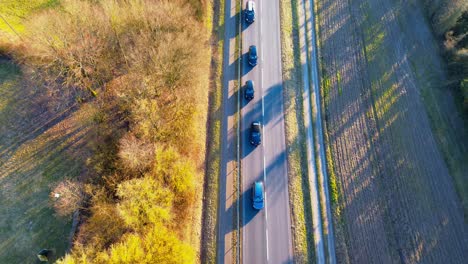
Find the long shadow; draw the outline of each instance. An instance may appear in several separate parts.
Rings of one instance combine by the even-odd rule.
[[[302,24],[309,22],[311,18],[305,18],[301,25],[293,26],[293,34],[294,38],[293,45],[294,61],[293,59],[294,66],[287,74],[292,78],[283,80],[284,87],[285,107],[285,115],[287,110],[287,99],[295,103],[295,116],[298,121],[295,126],[295,130],[299,132],[291,142],[292,144],[286,146],[288,159],[292,158],[294,152],[299,153],[300,172],[294,177],[299,177],[300,189],[303,195],[302,203],[303,207],[303,211],[293,213],[297,215],[304,214],[304,228],[306,233],[307,249],[304,253],[293,249],[295,260],[298,262],[315,262],[315,254],[312,213],[310,192],[311,188],[307,172],[307,157],[305,154],[307,150],[303,135],[307,135],[303,122],[303,116],[304,108],[302,103],[303,99],[303,79],[302,72],[305,66],[301,64],[301,46],[299,41],[300,29],[306,25]],[[291,1],[291,8],[293,21],[299,21],[298,5],[296,1]],[[291,164],[289,160],[288,170],[295,171],[290,166]],[[290,193],[290,199],[295,195]],[[293,235],[297,232],[293,230]],[[293,216],[291,221],[294,223]],[[290,177],[290,182],[293,177]]]
[[[240,152],[241,159],[245,158],[246,157],[257,147],[250,144],[249,135],[250,137],[250,129],[251,123],[249,122],[258,121],[263,122],[261,114],[261,111],[259,111],[255,108],[258,108],[258,105],[256,105],[249,111],[244,111],[244,113],[242,117],[243,120],[248,120],[247,123],[240,122],[242,123],[240,130],[240,139],[242,143],[241,154]],[[262,131],[262,141],[264,140],[263,135],[263,128]],[[261,104],[261,100],[255,103],[260,104]],[[263,123],[261,127],[264,127]],[[255,102],[250,102],[253,103]],[[260,147],[262,146],[257,146]]]
[[[245,20],[245,17],[242,9],[241,13],[242,13],[240,17],[241,19],[241,28],[242,32],[248,28],[256,22],[254,22],[250,23]]]
[[[247,29],[254,24],[255,24],[255,22],[249,23],[245,20],[244,11],[245,6],[242,6],[241,11],[235,14],[235,15],[225,19],[224,23],[223,23],[215,28],[219,32],[224,30],[225,28],[225,24],[236,25],[238,25],[238,23],[241,23],[241,32],[245,31]],[[236,31],[231,31],[227,34],[226,35],[227,38],[233,38],[237,36],[238,34],[237,29],[236,27]],[[230,3],[226,3],[227,6]]]
[[[282,88],[282,84],[276,84],[269,88],[266,94],[264,94],[265,112],[264,121],[264,126],[275,126],[284,119],[284,114],[281,107],[280,103],[283,98]]]
[[[237,204],[239,201],[240,221],[240,227],[243,227],[252,221],[252,219],[262,210],[257,210],[253,208],[252,203],[252,189],[250,186],[248,189],[243,191],[238,198],[234,201],[230,207],[225,209],[224,214],[236,216],[237,212]],[[227,231],[223,234],[219,234],[223,236],[233,231],[237,230],[236,221],[235,217],[233,217],[232,222],[233,220],[232,229],[224,230]],[[259,178],[260,180],[260,175]]]
[[[236,114],[238,91],[229,96],[230,90],[233,86],[232,82],[238,79],[241,58],[237,58],[231,63],[231,56],[235,54],[234,47],[232,43],[239,34],[239,23],[242,15],[238,12],[231,16],[232,7],[230,0],[224,2],[224,21],[219,21],[220,16],[215,16],[213,22],[220,40],[224,42],[221,51],[223,55],[223,71],[221,92],[222,96],[222,104],[215,112],[214,116],[219,118],[221,125],[221,137],[219,155],[221,155],[219,177],[218,181],[219,189],[211,189],[209,185],[205,186],[205,193],[210,192],[218,192],[217,200],[217,216],[216,220],[210,220],[204,215],[205,222],[204,227],[208,228],[214,224],[210,221],[217,221],[214,233],[215,238],[207,233],[212,231],[204,232],[203,239],[215,241],[209,243],[216,243],[216,252],[215,257],[218,262],[223,262],[226,254],[232,254],[232,248],[226,248],[230,242],[225,241],[225,235],[231,232],[234,227],[234,212],[233,208],[226,208],[226,202],[232,199],[233,193],[227,193],[226,187],[228,179],[233,178],[234,169],[229,167],[229,164],[236,159],[236,147],[235,130],[228,127],[228,118]],[[206,259],[210,254],[204,247],[202,250],[202,259]],[[209,200],[205,200],[204,208],[216,207],[211,204]],[[220,1],[216,0],[214,5],[217,5],[219,10]],[[235,202],[231,205],[235,206]]]
[[[243,14],[243,9],[239,14],[239,12],[235,14],[235,15],[228,18],[225,18],[225,22],[220,25],[216,27],[217,32],[221,32],[225,30],[225,24],[232,25],[236,25],[236,30],[234,31],[230,31],[224,36],[228,39],[231,39],[236,37],[239,35],[238,30],[238,23],[241,23],[241,30],[242,32],[255,23],[247,23]]]
[[[245,82],[239,85],[241,86],[228,98],[228,104],[231,105],[236,105],[237,103],[238,97],[240,100],[240,107],[239,111],[250,103],[254,103],[253,99],[249,100],[245,98],[245,94],[246,86]],[[226,112],[228,116],[232,116],[236,114],[237,114],[237,110],[233,108],[229,108]]]
[[[0,87],[6,81],[18,79],[17,84],[7,89],[1,88],[0,95],[6,102],[0,111],[3,122],[9,124],[1,128],[1,131],[9,134],[0,139],[0,161],[6,158],[13,153],[26,142],[34,139],[52,127],[73,114],[78,108],[78,104],[75,103],[61,106],[55,105],[56,110],[52,110],[46,106],[56,103],[48,97],[43,90],[35,90],[31,88],[29,83],[20,78],[20,71],[15,65],[8,61],[2,60],[2,68],[7,64],[11,64],[11,73],[0,80]]]
[[[224,240],[225,235],[235,231],[241,232],[241,228],[244,227],[252,221],[262,210],[257,210],[252,207],[252,190],[253,189],[249,188],[243,191],[238,198],[232,204],[232,205],[223,212],[219,212],[226,215],[231,215],[233,216],[232,220],[232,224],[229,225],[230,228],[223,231],[225,232],[219,234],[218,242],[225,243]],[[239,226],[237,226],[237,206],[239,206]],[[228,250],[225,250],[225,254],[232,254],[231,252],[232,248]]]
[[[85,156],[75,156],[82,145],[86,143],[88,135],[83,127],[78,126],[65,132],[48,132],[50,137],[40,144],[30,143],[38,147],[31,147],[28,154],[20,159],[13,161],[9,167],[3,168],[0,182],[2,186],[13,186],[3,194],[2,198],[13,192],[16,198],[8,202],[3,209],[8,211],[6,228],[16,228],[21,231],[18,236],[27,238],[29,243],[33,246],[45,245],[54,248],[54,255],[49,258],[53,260],[64,255],[66,248],[66,243],[59,239],[54,242],[53,238],[60,238],[69,233],[69,227],[66,220],[53,217],[54,212],[47,203],[51,184],[66,177],[74,178],[79,176],[82,172]],[[10,259],[25,259],[24,251],[20,249],[13,254],[9,254]],[[26,261],[33,261],[34,255],[26,257]],[[22,229],[27,222],[27,231]],[[11,240],[17,243],[17,238]],[[54,230],[51,234],[50,230]]]
[[[380,134],[375,141],[369,140],[372,144],[368,153],[363,155],[367,160],[369,155],[372,162],[374,160],[382,165],[373,165],[373,174],[378,177],[370,177],[362,172],[366,168],[358,168],[358,170],[338,172],[340,182],[349,182],[348,174],[353,177],[351,185],[345,187],[350,189],[344,191],[345,199],[348,199],[344,212],[348,227],[352,229],[353,217],[356,217],[355,211],[361,212],[360,208],[369,207],[369,198],[371,194],[367,195],[370,192],[378,192],[382,199],[373,199],[375,202],[382,202],[386,232],[399,251],[399,260],[405,261],[409,254],[407,249],[402,256],[400,247],[407,248],[417,248],[409,238],[412,234],[417,232],[423,243],[427,237],[431,237],[431,240],[442,245],[447,244],[442,242],[445,238],[440,234],[433,232],[429,235],[421,231],[432,230],[437,230],[437,228],[426,224],[431,220],[417,221],[419,218],[424,217],[424,214],[430,211],[423,211],[424,206],[418,206],[417,198],[412,200],[407,198],[411,203],[404,204],[399,196],[408,197],[408,193],[413,194],[414,192],[406,182],[410,175],[414,180],[418,176],[415,172],[417,168],[409,168],[400,166],[396,163],[400,157],[404,157],[408,161],[417,161],[416,156],[430,154],[430,149],[426,146],[423,135],[422,137],[413,136],[414,140],[408,143],[411,138],[411,131],[417,131],[418,127],[416,121],[413,127],[411,123],[412,117],[416,111],[409,111],[395,120],[390,120],[396,113],[400,112],[405,104],[411,105],[417,102],[413,87],[407,81],[403,83],[406,92],[404,97],[396,99],[394,104],[389,105],[388,109],[385,110],[389,113],[384,115],[377,120],[375,125]],[[385,48],[394,56],[385,57],[385,61],[380,66],[378,58],[383,56],[378,54],[364,59],[368,61],[359,75],[363,77],[362,84],[356,86],[358,90],[360,86],[362,90],[361,97],[369,101],[369,105],[375,104],[376,99],[382,98],[388,90],[389,84],[381,83],[376,90],[374,95],[370,93],[372,76],[378,76],[388,72],[392,82],[398,85],[398,80],[401,79],[402,72],[407,72],[411,73],[407,62],[400,58],[408,55],[411,57],[407,47],[401,46],[402,51],[392,47]],[[332,123],[338,123],[335,134],[331,136],[331,140],[350,137],[342,134],[343,130],[350,130],[351,126],[357,123],[353,116],[345,122],[339,122],[342,114],[334,112],[335,118],[326,121]],[[428,179],[423,178],[432,190],[431,199],[436,200],[443,196],[445,200],[448,194],[440,195],[436,190],[443,190],[442,185],[443,175],[438,175],[438,182],[432,182]],[[347,24],[354,23],[364,27],[374,28],[377,23],[374,22],[375,18],[365,20],[365,16],[359,16]],[[344,27],[339,30],[335,31],[324,44],[326,44],[340,41],[339,37],[343,35],[349,35]],[[389,39],[398,39],[396,33],[397,32],[391,24],[386,27],[376,27],[376,29],[382,30]],[[368,39],[371,39],[376,33],[372,31],[370,32],[360,32],[362,45],[369,43]],[[366,245],[367,251],[364,246],[355,249],[350,254],[366,252],[369,258],[374,245]],[[344,99],[335,98],[329,104],[332,108],[337,105],[347,103]],[[353,193],[353,185],[368,191],[360,191],[357,195],[346,197],[347,193]],[[411,225],[402,232],[400,226],[406,222],[421,223],[416,226]],[[428,166],[420,171],[430,170],[435,167],[429,162],[421,162],[419,166]],[[398,60],[397,68],[399,72],[395,73],[390,66],[386,67],[384,64],[393,65],[392,60]],[[430,252],[431,250],[421,252],[421,259],[435,257]],[[448,212],[435,210],[429,212],[434,215],[450,215]],[[401,133],[400,130],[406,133],[405,138],[399,139],[395,139],[395,133]],[[370,188],[360,184],[370,182],[373,184],[375,191],[366,190]],[[451,236],[450,241],[452,241],[453,248],[462,248],[455,243],[457,236]],[[414,208],[418,208],[422,213],[416,216],[409,213]],[[351,239],[356,235],[356,226],[349,235]],[[360,243],[347,243],[350,247],[354,246],[359,247]],[[353,82],[357,83],[358,76],[353,76]],[[437,250],[443,251],[445,246],[439,246]],[[411,127],[414,130],[407,132],[407,127]],[[378,17],[387,17],[383,12]],[[382,126],[390,121],[393,121],[387,126]],[[455,226],[447,223],[446,227]],[[338,109],[345,111],[344,106]],[[337,69],[330,67],[332,72]],[[428,175],[432,174],[427,172],[422,175]],[[340,159],[347,159],[346,155]],[[457,233],[457,231],[443,231],[450,232]],[[454,219],[448,218],[448,222]],[[453,249],[445,249],[447,252]],[[451,206],[445,205],[448,209]],[[378,11],[370,8],[374,12]],[[406,125],[404,129],[400,127]],[[403,150],[403,154],[398,153]],[[368,201],[363,201],[365,197]],[[397,21],[393,24],[402,22]],[[367,10],[361,10],[362,13]],[[327,60],[324,65],[327,66]],[[358,5],[355,9],[359,9]],[[393,196],[397,196],[396,200]]]
[[[240,59],[241,59],[242,70],[241,73],[242,73],[241,76],[244,76],[250,72],[255,66],[251,66],[248,62],[248,52],[242,54]]]
[[[254,101],[252,100],[254,99],[246,99],[245,96],[245,92],[247,88],[246,81],[245,82],[241,84],[240,92],[241,98],[240,97],[241,104],[240,102],[241,108],[241,109],[245,106]],[[254,89],[255,91],[255,88]]]

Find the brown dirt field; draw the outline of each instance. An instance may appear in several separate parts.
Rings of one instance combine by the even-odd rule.
[[[450,173],[439,144],[441,140],[449,140],[461,146],[454,152],[467,153],[462,120],[457,115],[451,94],[439,91],[445,75],[434,39],[420,8],[415,1],[383,0],[362,0],[348,1],[324,0],[318,1],[318,10],[322,88],[326,113],[326,123],[333,156],[334,168],[340,188],[342,212],[342,219],[335,219],[343,230],[342,235],[337,237],[337,245],[345,244],[345,248],[337,247],[337,260],[342,263],[460,263],[468,258],[468,240],[461,202],[455,190]],[[443,138],[432,130],[431,126],[442,127],[446,133]]]

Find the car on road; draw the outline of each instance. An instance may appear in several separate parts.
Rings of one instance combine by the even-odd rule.
[[[251,80],[247,80],[245,84],[244,96],[246,100],[252,100],[254,97],[254,82]]]
[[[252,122],[250,129],[250,137],[249,137],[251,145],[257,146],[261,144],[261,126],[260,122],[256,121],[254,122]]]
[[[259,181],[256,181],[254,184],[252,192],[253,206],[254,209],[259,210],[263,209],[264,207],[264,187],[263,182]]]
[[[257,64],[257,49],[255,45],[251,45],[249,48],[248,58],[248,62],[250,66],[256,66]]]
[[[255,20],[255,2],[250,0],[246,2],[246,8],[244,13],[245,15],[245,19],[247,23],[253,23]]]

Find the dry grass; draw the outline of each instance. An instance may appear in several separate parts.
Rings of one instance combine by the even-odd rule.
[[[221,136],[221,122],[222,114],[220,110],[222,101],[222,65],[223,57],[224,29],[222,26],[224,23],[224,0],[214,0],[209,6],[207,13],[210,13],[212,19],[207,19],[207,23],[211,29],[212,34],[211,39],[211,56],[212,63],[211,74],[210,95],[207,146],[208,150],[205,177],[204,204],[202,237],[201,260],[202,263],[216,263],[216,252],[218,196],[218,182],[220,171],[220,162],[221,148],[220,144]]]
[[[312,222],[310,208],[310,196],[306,166],[305,141],[305,130],[302,115],[303,111],[302,100],[302,85],[299,42],[298,15],[297,11],[298,3],[296,0],[280,0],[281,16],[281,34],[282,56],[282,64],[284,85],[285,113],[286,140],[288,151],[289,196],[292,214],[294,257],[296,263],[314,263],[313,235],[311,230]]]
[[[25,20],[32,16],[35,13],[37,13],[45,9],[58,5],[60,0],[7,0],[2,2],[0,6],[0,39],[3,37],[17,39],[15,38],[25,30]]]
[[[207,36],[205,27],[203,1],[169,1],[153,2],[141,0],[122,2],[112,0],[95,2],[67,0],[63,1],[60,9],[46,11],[36,15],[26,25],[23,54],[19,56],[34,73],[34,84],[48,83],[49,98],[66,98],[79,102],[92,101],[93,146],[94,156],[87,161],[88,168],[92,170],[93,176],[89,181],[94,187],[90,189],[90,209],[80,232],[87,253],[81,252],[79,246],[66,261],[86,255],[90,261],[97,257],[116,253],[107,249],[116,239],[106,237],[105,230],[84,235],[93,225],[92,221],[105,221],[99,224],[108,224],[105,217],[93,217],[100,202],[111,206],[104,207],[110,213],[119,201],[115,195],[117,187],[134,178],[155,177],[167,188],[176,193],[178,197],[171,210],[179,225],[169,224],[165,226],[178,239],[175,243],[189,244],[196,256],[200,247],[203,183],[208,97],[209,52],[206,46]],[[168,160],[147,160],[141,163],[139,149],[143,145],[147,150],[146,159],[153,151],[167,155]],[[122,225],[117,233],[133,232],[136,236],[142,236],[146,233]],[[173,170],[170,177],[162,176],[164,172]],[[181,162],[168,162],[174,157]],[[92,241],[99,241],[104,243],[94,245]],[[122,165],[130,160],[132,164]]]

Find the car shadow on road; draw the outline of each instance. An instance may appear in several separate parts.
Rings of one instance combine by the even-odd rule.
[[[263,122],[261,112],[261,101],[252,102],[252,101],[248,103],[257,104],[249,111],[244,111],[241,117],[240,136],[241,147],[241,151],[240,155],[242,160],[246,157],[257,148],[261,148],[263,146],[255,146],[251,144],[249,139],[250,135],[250,127],[252,122],[256,121]],[[262,140],[264,140],[263,137],[263,132],[262,134]],[[263,123],[262,126],[263,127]]]
[[[256,22],[248,23],[245,19],[245,18],[242,13],[241,14],[240,18],[242,19],[241,22],[241,28],[242,32],[248,28],[253,24]]]
[[[241,76],[244,76],[250,72],[255,66],[251,66],[248,62],[248,52],[242,54],[240,60],[241,58],[241,63],[242,67],[241,72]]]
[[[246,22],[242,11],[241,11],[230,17],[226,16],[225,22],[220,25],[217,27],[217,31],[224,31],[225,29],[225,24],[231,25],[231,28],[235,28],[235,30],[231,30],[227,32],[226,31],[225,38],[227,39],[231,39],[237,37],[239,34],[239,23],[241,23],[241,27],[240,28],[241,32],[245,31],[248,28],[253,24],[256,22],[250,23]]]
[[[228,215],[232,216],[232,222],[228,223],[219,223],[224,227],[219,230],[221,233],[219,234],[217,244],[222,247],[225,248],[227,244],[231,244],[231,247],[236,247],[225,240],[226,236],[231,233],[236,231],[241,232],[240,230],[245,226],[252,221],[252,220],[261,210],[255,210],[252,206],[251,190],[250,188],[241,193],[238,199],[233,200],[230,207],[226,208],[222,205],[219,209],[221,214]],[[224,254],[230,254],[234,248],[225,249]],[[234,193],[230,194],[226,199],[232,199],[236,194],[235,190]]]
[[[247,88],[246,81],[248,80],[245,80],[242,84],[241,82],[240,93],[241,93],[240,96],[241,96],[240,101],[240,105],[241,109],[245,106],[249,104],[251,102],[253,102],[253,97],[252,99],[248,99],[245,97],[245,93]]]
[[[232,63],[227,66],[225,72],[230,73],[232,74],[225,74],[224,77],[225,75],[224,83],[231,81],[238,81],[239,76],[238,73],[240,69],[241,72],[240,77],[244,76],[250,72],[255,66],[253,66],[249,65],[248,60],[248,52],[246,52],[239,57],[235,59]],[[239,68],[239,62],[241,67]],[[230,48],[226,47],[224,48],[226,48]]]
[[[233,216],[233,220],[232,229],[225,229],[225,234],[238,229],[237,222],[237,206],[239,206],[239,227],[243,227],[252,221],[254,217],[264,209],[258,210],[253,208],[252,201],[252,190],[251,186],[245,190],[243,190],[239,197],[233,201],[229,208],[224,208],[225,210],[224,214],[231,215]],[[229,198],[230,199],[234,197],[237,193],[233,193]],[[260,175],[258,178],[261,179]]]

